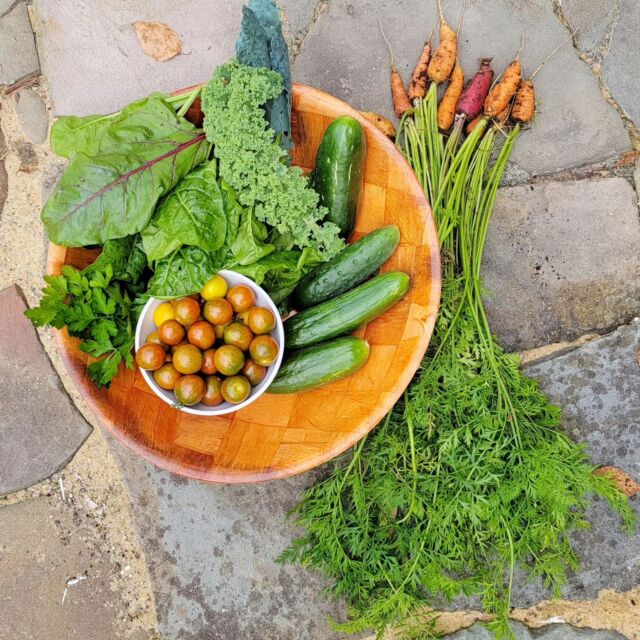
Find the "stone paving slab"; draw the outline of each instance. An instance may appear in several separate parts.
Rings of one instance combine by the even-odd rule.
[[[355,2],[351,0],[333,0],[306,37],[294,66],[294,79],[321,87],[361,109],[378,111],[390,117],[392,113],[389,91],[389,56],[378,26],[378,18],[382,19],[386,34],[393,46],[397,63],[406,81],[436,18],[436,3],[417,0]],[[535,78],[540,105],[535,124],[521,136],[512,157],[519,168],[531,174],[541,174],[594,162],[617,155],[630,147],[629,138],[615,110],[607,104],[589,67],[578,58],[577,52],[569,44],[559,51]],[[495,70],[503,70],[518,50],[522,26],[528,36],[522,59],[525,73],[531,73],[553,48],[568,37],[567,32],[553,14],[551,2],[540,0],[506,3],[502,0],[469,0],[461,33],[460,60],[467,74],[474,73],[479,57],[492,57]],[[456,25],[463,0],[446,2],[446,14],[452,24]]]
[[[4,0],[0,5],[0,85],[10,85],[31,74],[36,73],[39,69],[39,62],[28,12],[26,2],[12,2]]]
[[[68,511],[55,509],[44,496],[0,508],[0,636],[5,640],[112,640],[117,637],[116,613],[117,607],[110,589],[110,569],[107,549],[99,556],[87,548],[82,539],[81,524],[74,523]],[[87,577],[76,584],[67,586],[67,581],[82,576]],[[65,587],[68,592],[62,604]]]
[[[16,92],[15,97],[20,124],[23,132],[28,139],[37,144],[43,144],[47,137],[49,118],[46,106],[40,95],[34,89],[26,88]]]
[[[29,486],[49,476],[64,466],[90,433],[91,429],[68,398],[30,322],[23,315],[26,306],[18,288],[14,286],[0,292],[0,326],[5,327],[0,333],[0,396],[2,400],[2,414],[0,418],[0,495],[11,493]]]
[[[637,353],[640,349],[640,322],[635,322],[571,352],[525,368],[527,374],[540,381],[542,390],[564,411],[563,426],[573,438],[586,444],[586,451],[596,465],[619,467],[636,481],[640,481],[640,369]],[[620,530],[618,519],[600,499],[590,508],[589,519],[594,526],[591,530],[572,533],[582,568],[570,576],[563,594],[564,598],[581,600],[595,597],[601,589],[627,590],[637,585],[640,574],[640,531],[629,537]],[[517,606],[529,606],[547,597],[539,584],[524,584],[519,580],[513,596]],[[631,505],[640,517],[640,501],[637,496],[631,499]]]
[[[487,306],[492,328],[508,350],[523,350],[563,340],[572,340],[590,331],[609,329],[640,314],[640,226],[637,197],[631,185],[621,177],[545,183],[500,189],[486,247],[483,275],[488,292]]]
[[[296,566],[275,564],[275,560],[294,536],[295,530],[286,520],[286,512],[296,504],[302,490],[318,477],[312,473],[289,479],[257,485],[234,486],[212,485],[187,480],[160,470],[113,442],[114,452],[119,459],[130,491],[136,522],[152,579],[161,636],[167,640],[335,640],[345,636],[331,632],[327,619],[330,615],[342,617],[341,606],[325,598],[320,592],[326,585],[319,575]]]
[[[511,624],[516,640],[624,640],[624,636],[614,631],[586,629],[574,627],[564,624],[553,624],[537,629],[530,629],[519,622],[512,622]],[[446,636],[447,640],[494,640],[494,636],[490,633],[484,625],[476,624],[471,627]]]
[[[602,76],[605,83],[622,109],[636,125],[640,127],[640,81],[637,71],[640,66],[640,51],[638,26],[640,22],[640,2],[636,0],[619,0],[619,14],[613,26],[610,43],[607,54],[602,64]]]

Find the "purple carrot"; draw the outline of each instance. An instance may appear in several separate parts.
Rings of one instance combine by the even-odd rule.
[[[490,65],[491,58],[485,58],[480,61],[480,66],[478,71],[464,89],[456,105],[456,113],[464,115],[470,121],[482,112],[484,101],[490,89],[493,80],[494,72]]]

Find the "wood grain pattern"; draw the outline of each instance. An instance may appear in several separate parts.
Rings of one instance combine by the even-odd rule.
[[[64,330],[55,332],[60,351],[73,380],[105,427],[119,440],[141,456],[168,471],[204,481],[230,483],[256,482],[285,477],[313,468],[346,450],[377,425],[406,388],[426,351],[434,325],[440,294],[440,267],[437,236],[427,200],[412,171],[392,143],[356,111],[334,97],[306,85],[295,85],[293,94],[294,164],[311,170],[323,132],[334,118],[346,113],[358,119],[366,130],[367,148],[364,189],[361,197],[353,240],[384,224],[397,224],[401,231],[401,243],[382,271],[402,269],[412,276],[411,292],[391,310],[358,332],[371,343],[371,356],[365,367],[350,377],[314,391],[289,395],[263,395],[257,402],[234,414],[218,417],[195,416],[175,410],[154,395],[138,371],[122,370],[109,389],[97,390],[86,375],[87,357]],[[65,263],[82,268],[96,258],[95,252],[49,245],[47,272],[57,274]]]

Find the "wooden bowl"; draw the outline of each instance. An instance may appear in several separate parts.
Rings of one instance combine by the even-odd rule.
[[[86,376],[87,355],[78,349],[78,340],[69,337],[65,330],[55,332],[63,359],[74,382],[98,418],[116,438],[144,458],[169,471],[203,481],[231,483],[257,482],[285,477],[311,469],[348,449],[379,423],[408,386],[429,344],[438,307],[441,281],[437,235],[427,200],[414,174],[392,142],[344,102],[306,85],[293,85],[293,109],[294,163],[308,171],[313,167],[318,146],[326,128],[336,116],[347,114],[359,119],[365,129],[368,145],[364,181],[353,240],[385,224],[396,224],[401,230],[401,243],[381,271],[405,270],[412,278],[410,294],[388,312],[357,332],[371,344],[371,355],[366,365],[352,376],[319,389],[294,395],[263,395],[255,403],[235,413],[216,417],[195,416],[173,409],[153,393],[138,370],[123,369],[107,389],[98,390]],[[93,261],[99,252],[51,245],[49,249],[47,271],[57,275],[65,263],[81,268]]]

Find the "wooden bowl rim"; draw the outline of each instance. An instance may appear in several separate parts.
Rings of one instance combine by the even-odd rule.
[[[383,411],[377,407],[363,419],[337,447],[326,449],[321,455],[306,457],[284,468],[256,470],[204,469],[185,466],[132,438],[102,411],[101,405],[107,403],[95,394],[87,393],[88,380],[85,367],[70,355],[68,348],[69,338],[66,329],[54,330],[54,336],[62,359],[74,384],[100,422],[115,438],[132,451],[158,467],[181,476],[210,483],[227,484],[257,483],[290,477],[317,467],[340,455],[353,446],[379,423],[398,400],[415,374],[430,342],[440,302],[441,286],[441,266],[437,231],[428,200],[413,171],[393,142],[355,109],[335,96],[304,83],[293,83],[293,95],[306,93],[357,119],[367,131],[367,135],[373,136],[393,161],[404,165],[409,178],[411,195],[416,198],[416,209],[423,209],[425,227],[428,231],[426,243],[429,247],[430,263],[426,265],[431,275],[428,306],[434,310],[425,323],[419,346],[415,350],[409,364],[401,376],[404,380],[392,402],[386,401]],[[65,263],[67,248],[49,242],[46,270],[47,274],[57,274]],[[182,92],[201,85],[193,85],[174,93]]]

